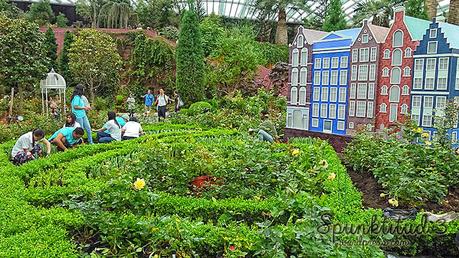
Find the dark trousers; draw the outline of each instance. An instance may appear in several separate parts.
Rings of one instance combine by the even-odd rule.
[[[134,137],[124,136],[123,135],[122,140],[126,140],[137,139],[137,137]]]
[[[161,119],[161,116],[164,120],[165,119],[166,113],[166,106],[158,106],[158,121],[162,120]]]
[[[108,143],[115,140],[116,139],[112,138],[110,134],[103,132],[97,132],[97,139],[99,143]]]

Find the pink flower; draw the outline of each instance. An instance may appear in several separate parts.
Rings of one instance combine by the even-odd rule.
[[[235,246],[234,245],[230,245],[229,248],[230,251],[234,251],[235,250]]]

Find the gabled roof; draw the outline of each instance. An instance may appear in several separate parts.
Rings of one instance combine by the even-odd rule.
[[[408,16],[404,16],[404,21],[407,28],[410,33],[412,40],[421,40],[426,31],[429,27],[431,22],[426,20],[416,18]]]
[[[442,22],[438,22],[439,26],[440,29],[441,27],[441,31],[449,44],[451,48],[459,49],[459,26],[447,23]]]
[[[368,27],[369,27],[377,43],[381,43],[385,41],[386,36],[389,31],[389,28],[379,26],[368,23]]]
[[[358,36],[360,32],[361,28],[353,28],[349,29],[341,30],[333,32],[332,33],[339,35],[343,37],[347,37],[352,39],[353,43],[355,41]]]
[[[315,41],[319,40],[324,37],[327,33],[327,32],[320,31],[303,28],[303,33],[305,36],[306,41],[310,44],[311,44]]]

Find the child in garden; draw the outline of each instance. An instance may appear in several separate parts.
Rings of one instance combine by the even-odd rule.
[[[126,101],[128,108],[127,107],[129,114],[129,116],[132,117],[134,115],[135,111],[135,97],[134,99],[132,92]]]
[[[67,114],[66,118],[66,122],[63,127],[63,128],[67,127],[78,128],[76,127],[81,127],[81,125],[76,121],[76,117],[75,114],[71,113],[70,113],[68,114]]]
[[[129,121],[122,127],[122,131],[123,137],[122,135],[122,140],[126,140],[135,139],[139,137],[140,137],[140,135],[144,134],[143,130],[140,123],[138,122],[137,118],[133,117],[131,117]]]
[[[93,130],[98,133],[97,134],[97,139],[99,143],[108,143],[114,141],[120,141],[121,139],[121,127],[116,119],[116,115],[115,112],[110,111],[109,113],[108,111],[108,120],[103,126],[103,127],[97,130]],[[104,131],[106,131],[107,129],[108,133]]]
[[[14,165],[20,165],[37,158],[42,152],[41,146],[37,144],[41,142],[45,144],[47,149],[47,153],[49,156],[51,149],[51,145],[49,141],[44,137],[45,134],[43,130],[39,129],[36,129],[32,131],[22,135],[16,142],[12,150],[11,155]]]
[[[249,129],[249,132],[253,132],[258,131],[258,136],[261,142],[262,141],[267,141],[271,143],[272,143],[279,138],[278,137],[277,132],[273,123],[269,120],[269,116],[267,111],[262,111],[261,115],[262,117],[262,123],[261,123],[259,128],[257,129]]]
[[[149,90],[146,92],[148,93],[143,96],[145,105],[145,111],[146,115],[149,115],[151,110],[151,106],[153,105],[154,101],[154,96],[151,92],[151,90]]]
[[[71,148],[81,143],[82,143],[82,137],[84,136],[84,132],[83,128],[79,127],[75,128],[71,127],[66,127],[60,129],[53,134],[49,139],[49,140],[52,144],[56,145],[58,150],[61,151],[65,151],[69,148]]]

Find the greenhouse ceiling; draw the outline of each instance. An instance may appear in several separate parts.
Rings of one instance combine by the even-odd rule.
[[[203,10],[208,14],[212,14],[212,13],[231,18],[240,19],[257,19],[258,14],[254,7],[254,2],[257,0],[202,0]],[[314,13],[318,14],[323,11],[323,3],[325,0],[314,1],[308,0],[306,2],[312,12],[304,12],[291,7],[287,9],[287,18],[288,23],[293,23],[295,24],[302,23],[303,19]],[[343,0],[343,7],[347,20],[351,20],[357,3],[368,1],[366,0]],[[439,16],[448,10],[450,0],[439,0],[438,13]],[[75,6],[76,0],[51,0],[51,4]],[[181,7],[185,7],[187,0],[176,0]],[[37,2],[41,0],[12,0],[15,2]],[[277,20],[277,14],[270,18],[273,20]],[[131,0],[135,4],[135,0]]]

